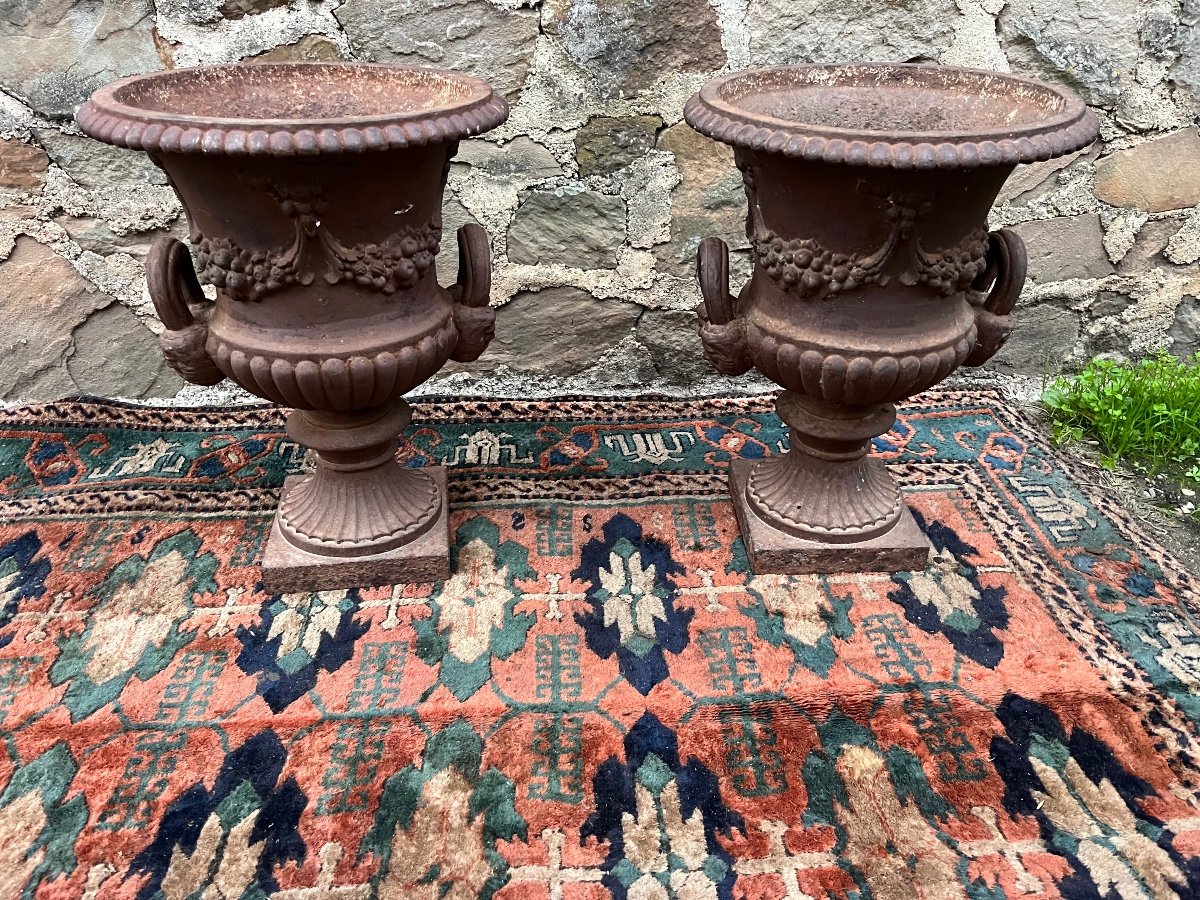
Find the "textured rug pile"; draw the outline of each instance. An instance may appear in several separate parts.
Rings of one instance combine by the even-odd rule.
[[[324,898],[680,898],[1184,898],[1200,896],[1200,598],[1196,580],[1091,488],[994,395],[938,393],[904,409],[893,431],[877,442],[937,552],[924,573],[755,578],[749,571],[724,483],[729,460],[778,453],[784,433],[767,399],[421,402],[404,460],[451,465],[453,576],[443,584],[271,596],[262,591],[256,564],[282,479],[306,464],[276,408],[168,411],[84,400],[0,411],[0,897]]]

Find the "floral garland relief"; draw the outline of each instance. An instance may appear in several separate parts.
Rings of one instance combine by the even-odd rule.
[[[347,246],[322,227],[321,217],[329,205],[315,192],[288,192],[277,188],[272,190],[284,214],[294,222],[294,239],[290,245],[263,251],[243,248],[227,238],[195,235],[193,241],[200,280],[221,289],[237,301],[259,301],[269,294],[294,284],[309,286],[319,274],[331,285],[347,281],[388,294],[415,286],[432,267],[439,249],[442,229],[439,215],[422,226],[407,225],[378,244],[372,243]]]

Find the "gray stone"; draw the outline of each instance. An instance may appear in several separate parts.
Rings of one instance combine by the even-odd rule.
[[[1094,302],[1090,305],[1088,310],[1092,316],[1097,318],[1101,317],[1118,315],[1131,305],[1134,301],[1129,296],[1115,291],[1101,291]]]
[[[1041,305],[1030,308],[1019,308],[1014,312],[1015,329],[1006,344],[988,364],[989,368],[1000,372],[1027,375],[1037,375],[1056,372],[1064,360],[1072,354],[1081,336],[1081,324],[1078,316],[1072,311],[1049,305]]]
[[[248,59],[256,62],[333,61],[342,58],[337,43],[322,35],[311,34],[303,37],[292,43],[278,46]]]
[[[152,0],[95,0],[73,3],[66,0],[9,0],[0,6],[0,87],[20,98],[41,115],[66,118],[98,86],[123,76],[163,68],[153,38],[154,8]]]
[[[512,100],[519,94],[531,65],[539,29],[537,11],[526,9],[506,9],[484,0],[347,0],[333,11],[358,55],[377,62],[395,62],[454,69],[483,78]]]
[[[51,159],[77,183],[89,189],[98,189],[125,183],[164,185],[168,183],[164,172],[150,161],[146,154],[112,146],[84,136],[64,133],[56,128],[42,128],[35,131],[38,142],[44,147]]]
[[[1007,179],[996,200],[996,206],[1005,204],[1027,202],[1035,196],[1050,190],[1058,185],[1057,174],[1068,166],[1087,151],[1079,151],[1075,153],[1049,160],[1018,166]]]
[[[672,310],[646,310],[637,325],[636,338],[649,350],[656,372],[661,380],[672,385],[687,387],[713,376],[713,371],[704,356],[698,332],[698,321],[694,311]]]
[[[482,139],[469,140],[461,143],[455,161],[466,163],[493,176],[507,178],[515,176],[530,180],[537,180],[555,177],[562,174],[562,169],[553,155],[547,148],[526,136],[520,136],[502,145]]]
[[[1083,330],[1083,342],[1084,358],[1090,359],[1098,357],[1104,357],[1114,359],[1125,359],[1129,358],[1130,335],[1125,329],[1113,329]]]
[[[1170,351],[1180,359],[1189,359],[1200,351],[1200,303],[1194,295],[1185,295],[1181,299],[1176,311],[1174,320],[1168,332],[1172,340]]]
[[[1122,259],[1117,268],[1118,274],[1135,275],[1157,267],[1171,267],[1171,263],[1164,258],[1163,254],[1170,240],[1180,227],[1179,219],[1150,219],[1139,230],[1131,248]]]
[[[1076,90],[1092,105],[1112,107],[1121,99],[1123,79],[1132,79],[1139,52],[1137,39],[1140,17],[1138,0],[1110,0],[1100,3],[1089,0],[1011,0],[999,16],[1000,34],[1005,44],[1006,54],[1015,71],[1059,82]]]
[[[458,253],[457,230],[464,225],[470,223],[479,224],[475,218],[455,196],[447,195],[443,204],[443,228],[441,246],[435,262],[439,285],[447,288],[456,282],[458,275]]]
[[[4,285],[5,316],[0,317],[0,357],[6,362],[0,368],[0,398],[30,400],[55,398],[29,392],[40,383],[60,386],[64,383],[61,373],[54,375],[49,370],[65,369],[67,358],[73,350],[72,334],[94,311],[113,303],[112,298],[101,293],[66,261],[49,248],[27,237],[19,237],[7,260],[0,264],[0,284]]]
[[[954,24],[961,18],[955,0],[859,0],[855,2],[828,2],[820,0],[758,0],[749,6],[747,25],[750,32],[750,53],[752,63],[757,65],[811,62],[843,62],[849,60],[892,62],[936,59],[952,40]]]
[[[734,248],[747,246],[745,231],[747,204],[740,173],[734,164],[732,149],[697,133],[683,122],[664,130],[659,137],[657,148],[673,153],[681,180],[671,193],[671,235],[668,243],[656,249],[660,265],[671,274],[690,276],[695,270],[695,255],[700,241],[707,236],[720,236]]]
[[[515,213],[507,238],[507,250],[510,261],[525,264],[559,264],[587,269],[610,268],[616,264],[618,250],[625,240],[625,203],[621,198],[590,191],[569,192],[539,191],[530,194]]]
[[[1191,91],[1195,98],[1200,102],[1200,26],[1200,0],[1184,0],[1180,5],[1178,23],[1172,44],[1166,51],[1166,55],[1177,54],[1175,63],[1170,72],[1172,79],[1178,84]]]
[[[1142,48],[1153,58],[1160,61],[1171,61],[1178,49],[1177,30],[1179,24],[1177,20],[1177,11],[1170,2],[1160,2],[1144,10],[1139,36]]]
[[[522,292],[497,310],[496,337],[479,362],[458,367],[468,371],[490,371],[502,365],[520,371],[552,375],[571,375],[586,369],[633,331],[643,310],[635,304],[612,299],[601,300],[584,291],[569,287],[555,287],[536,292]]]
[[[632,117],[596,117],[589,120],[577,133],[575,141],[576,156],[581,176],[611,174],[645,155],[655,144],[657,131],[663,124],[661,118],[654,116],[636,116]]]
[[[1091,213],[1082,215],[1038,220],[1014,226],[1015,230],[1025,243],[1029,260],[1028,277],[1033,281],[1042,283],[1072,279],[1100,278],[1113,273],[1114,269],[1103,247],[1103,231],[1098,214]]]
[[[47,155],[41,148],[15,140],[0,140],[0,188],[11,189],[33,192],[39,190],[45,182],[49,161]]]
[[[249,15],[258,14],[273,9],[288,6],[291,0],[224,0],[219,8],[222,16],[228,19],[237,19]]]
[[[1116,151],[1096,164],[1095,196],[1112,206],[1137,208],[1153,213],[1196,206],[1200,200],[1200,131],[1193,126],[1162,137],[1152,139],[1132,147]]]
[[[727,61],[714,8],[707,0],[547,0],[543,7],[542,24],[544,31],[556,39],[565,54],[587,75],[589,86],[601,97],[633,96],[661,80],[665,74],[717,72]]]
[[[184,384],[183,379],[167,366],[158,345],[156,336],[127,308],[119,304],[113,304],[94,313],[73,332],[74,351],[66,361],[67,369],[79,393],[103,396],[148,397],[173,397]]]
[[[105,256],[116,253],[127,253],[140,259],[145,257],[154,241],[163,236],[171,236],[185,241],[189,235],[185,218],[180,216],[170,228],[154,228],[147,231],[124,233],[115,232],[105,221],[96,218],[61,216],[54,219],[82,249]]]

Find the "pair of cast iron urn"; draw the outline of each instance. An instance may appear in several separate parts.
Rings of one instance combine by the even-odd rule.
[[[316,454],[315,472],[287,479],[264,554],[262,579],[269,590],[288,591],[442,579],[450,574],[445,470],[404,468],[395,461],[396,441],[412,416],[403,396],[452,360],[474,361],[494,335],[488,235],[476,224],[458,229],[459,279],[449,289],[438,286],[434,264],[442,238],[442,195],[459,140],[505,122],[507,103],[480,79],[441,70],[312,62],[209,67],[135,76],[100,89],[78,112],[79,125],[93,138],[145,152],[165,171],[187,214],[194,259],[177,239],[160,239],[146,260],[150,294],[166,329],[160,340],[169,364],[191,382],[210,386],[227,377],[257,396],[292,407],[287,433]],[[920,65],[849,65],[767,68],[717,77],[688,101],[683,114],[693,128],[733,147],[748,199],[747,235],[754,254],[754,274],[735,300],[728,285],[728,248],[712,237],[699,244],[700,332],[707,357],[720,372],[736,376],[754,367],[784,388],[776,408],[791,432],[791,450],[768,460],[734,462],[729,480],[741,529],[756,573],[913,570],[925,566],[929,548],[881,461],[869,455],[871,438],[890,430],[898,401],[930,387],[961,366],[985,363],[1005,341],[1025,274],[1025,250],[1015,233],[987,230],[988,210],[1014,166],[1076,151],[1096,139],[1098,121],[1077,96],[1057,87],[998,73]],[[216,287],[216,302],[207,302],[200,282]]]

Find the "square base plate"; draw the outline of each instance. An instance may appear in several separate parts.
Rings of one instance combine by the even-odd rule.
[[[900,520],[890,531],[870,540],[857,543],[817,542],[796,537],[765,522],[754,512],[746,498],[745,490],[753,462],[749,460],[734,460],[731,465],[729,486],[737,518],[752,570],[756,574],[825,574],[924,570],[928,562],[931,545],[908,509],[904,507]]]
[[[446,473],[444,467],[429,467],[423,470],[433,476],[439,488],[442,504],[437,518],[429,529],[410,543],[385,552],[367,556],[350,557],[330,556],[311,553],[289,543],[280,530],[277,513],[267,540],[262,563],[263,585],[271,593],[283,593],[339,589],[403,583],[424,583],[447,579],[450,574],[449,549],[449,525],[446,488]],[[284,481],[283,494],[297,481],[304,476],[290,476]]]

